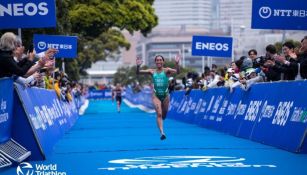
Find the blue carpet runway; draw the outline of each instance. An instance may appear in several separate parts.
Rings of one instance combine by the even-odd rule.
[[[57,171],[58,175],[66,173],[68,175],[117,175],[121,174],[128,175],[199,175],[307,175],[307,155],[302,155],[296,154],[247,140],[242,139],[196,126],[168,119],[165,120],[165,130],[167,138],[165,141],[160,141],[160,136],[156,125],[155,114],[148,114],[136,109],[129,108],[123,104],[121,113],[116,113],[116,105],[111,103],[111,101],[91,101],[85,115],[80,117],[76,124],[56,145],[53,155],[45,161],[35,162],[29,162],[32,166],[42,165],[46,165],[47,170],[44,172],[48,172],[48,165],[57,165],[52,169]],[[16,174],[16,166],[0,173],[4,175],[12,175]],[[35,172],[32,174],[39,174]]]

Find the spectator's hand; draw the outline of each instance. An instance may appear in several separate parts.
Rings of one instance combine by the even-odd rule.
[[[298,56],[294,53],[290,53],[289,56],[292,58],[296,59],[297,57]]]
[[[276,56],[275,59],[277,61],[284,64],[284,63],[286,60],[286,58],[282,56]]]
[[[178,65],[180,61],[181,57],[178,53],[175,57],[175,63]]]
[[[32,62],[34,60],[35,56],[35,52],[34,51],[32,52],[28,52],[27,56],[28,60]]]
[[[55,64],[55,60],[47,60],[44,65],[46,67],[49,69],[49,68],[53,68]]]
[[[53,48],[49,48],[45,53],[45,56],[41,59],[46,62],[49,60],[54,59],[54,55],[59,52],[58,51],[58,50]]]
[[[136,62],[137,66],[140,66],[143,62],[143,60],[139,57],[137,57]]]
[[[275,64],[275,62],[271,60],[267,60],[264,64],[264,66],[271,67],[273,67]]]
[[[39,80],[41,77],[40,73],[38,72],[36,72],[31,75],[33,76],[35,80]]]

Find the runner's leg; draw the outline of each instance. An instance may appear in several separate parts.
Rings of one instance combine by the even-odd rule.
[[[164,135],[163,126],[162,114],[161,101],[154,95],[151,97],[153,98],[153,102],[155,107],[157,117],[156,119],[157,121],[157,125],[159,129],[161,135]]]
[[[169,95],[167,96],[166,97],[163,102],[162,107],[162,119],[164,120],[166,118],[169,106],[169,103],[170,99]]]

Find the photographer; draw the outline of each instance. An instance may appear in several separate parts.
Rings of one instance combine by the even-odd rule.
[[[282,65],[278,62],[276,62],[276,58],[278,58],[277,52],[275,46],[270,44],[266,48],[266,56],[264,62],[264,64],[260,66],[266,77],[266,81],[277,81],[281,80],[281,73],[278,67]]]

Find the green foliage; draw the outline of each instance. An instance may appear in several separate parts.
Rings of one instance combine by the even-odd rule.
[[[75,60],[66,60],[66,70],[70,77],[75,80],[79,79],[79,73],[85,74],[85,69],[91,67],[91,64],[99,60],[105,60],[107,56],[119,53],[121,47],[122,48],[129,49],[130,45],[120,31],[125,29],[129,31],[132,35],[134,31],[140,31],[144,36],[150,32],[152,28],[156,26],[158,22],[158,19],[152,6],[154,0],[56,0],[57,24],[57,28],[33,29],[22,29],[22,35],[23,43],[27,49],[32,42],[33,34],[67,35],[78,36],[78,58]],[[6,32],[8,30],[1,30],[0,33]],[[12,31],[17,34],[17,30]]]
[[[136,66],[132,66],[134,67],[123,67],[119,68],[115,74],[114,75],[113,83],[114,85],[118,83],[120,83],[125,86],[138,82],[141,84],[149,84],[151,81],[151,79],[149,75],[137,75],[136,72]],[[147,69],[146,65],[140,68],[143,69]]]
[[[152,80],[151,79],[150,75],[146,75],[140,74],[141,75],[136,75],[136,66],[132,66],[134,67],[125,67],[119,68],[115,74],[114,75],[113,83],[114,85],[118,83],[120,83],[125,86],[138,82],[139,82],[140,85],[150,84]],[[186,76],[187,73],[193,71],[193,69],[189,68],[182,68],[180,65],[180,74],[175,75],[176,79],[181,79]],[[164,67],[169,67],[175,69],[176,69],[175,64],[176,63],[172,61],[165,61]],[[143,66],[139,69],[148,69],[148,67],[147,66]]]
[[[280,42],[277,42],[273,45],[276,47],[277,53],[281,54],[282,52],[282,44],[284,43]],[[292,42],[294,44],[295,48],[299,48],[301,46],[301,42],[300,41],[296,41],[292,39],[289,39],[284,42]]]

